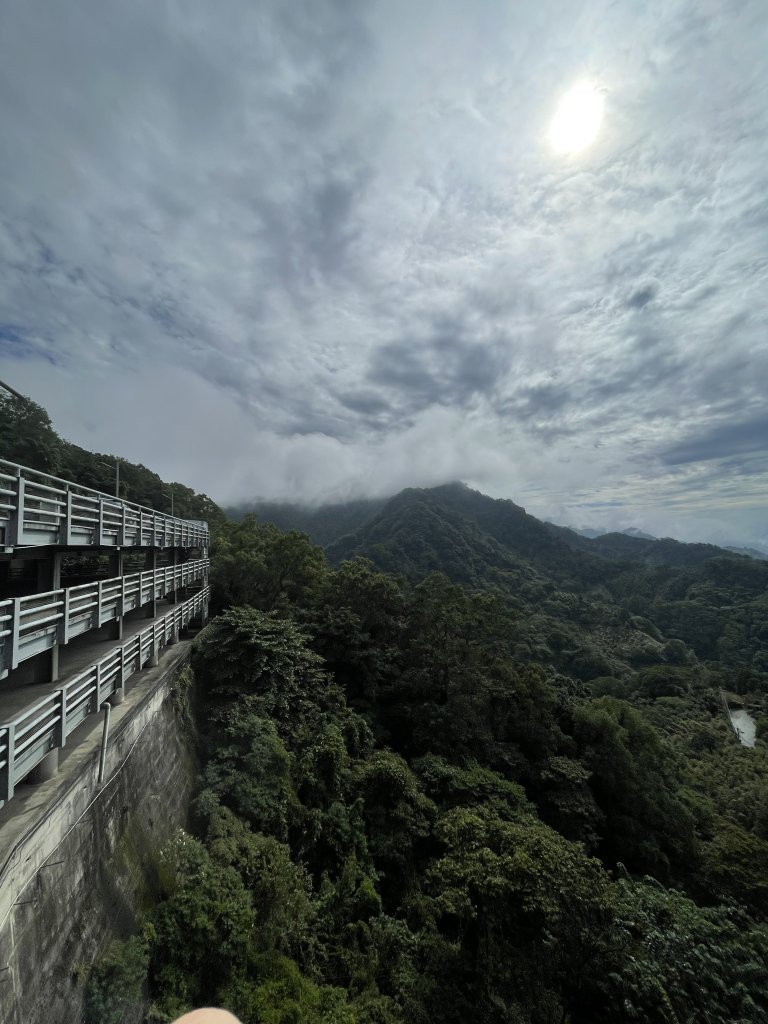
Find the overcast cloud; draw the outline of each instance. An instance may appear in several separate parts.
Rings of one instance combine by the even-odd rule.
[[[557,0],[272,0],[76,0],[12,0],[0,10],[0,377],[46,406],[61,434],[85,446],[122,454],[228,502],[253,497],[328,500],[458,479],[560,522],[648,529],[677,536],[768,544],[765,509],[768,492],[768,341],[768,11],[764,0]],[[605,94],[605,118],[596,143],[576,156],[559,156],[548,143],[548,128],[563,92],[586,79]]]

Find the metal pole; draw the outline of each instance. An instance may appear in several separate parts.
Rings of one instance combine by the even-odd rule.
[[[173,492],[172,487],[169,486],[169,492],[160,492],[165,496],[170,498],[171,504],[171,517],[174,518],[174,496]]]
[[[120,480],[120,458],[116,456],[116,483],[115,496],[119,498]]]
[[[110,720],[111,706],[107,701],[102,706],[105,713],[99,763],[98,784],[102,784],[104,779],[106,754]]]

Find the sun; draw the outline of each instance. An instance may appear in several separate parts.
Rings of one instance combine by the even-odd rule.
[[[594,141],[599,131],[603,118],[604,100],[600,92],[590,83],[579,83],[569,90],[562,99],[559,105],[549,130],[549,140],[554,149],[560,153],[569,154],[581,151]]]

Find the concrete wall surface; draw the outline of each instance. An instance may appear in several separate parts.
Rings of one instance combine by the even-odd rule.
[[[195,772],[191,740],[174,696],[174,682],[189,661],[191,641],[183,641],[167,650],[156,668],[146,670],[120,706],[112,709],[104,782],[97,783],[103,723],[96,719],[67,753],[55,778],[39,785],[4,808],[0,820],[0,1023],[10,1024],[80,1024],[87,969],[114,937],[124,938],[135,930],[138,914],[153,901],[158,848],[186,821]]]

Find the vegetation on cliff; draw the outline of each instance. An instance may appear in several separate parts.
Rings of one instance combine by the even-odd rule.
[[[724,663],[708,664],[685,639],[668,639],[653,622],[587,590],[530,589],[463,587],[438,572],[413,581],[383,573],[359,557],[332,568],[307,538],[247,519],[218,533],[212,574],[219,614],[194,642],[201,769],[192,835],[181,835],[164,854],[163,890],[141,933],[152,1021],[166,1021],[192,1005],[213,1001],[233,1009],[246,1024],[304,1022],[591,1022],[759,1021],[768,1010],[768,987],[763,966],[768,949],[766,745],[747,752],[735,744],[716,699]],[[613,654],[615,675],[594,675],[584,652],[599,661],[626,630],[625,651]],[[580,671],[563,671],[565,648],[581,641]],[[638,635],[649,641],[644,657],[629,656]],[[759,693],[763,678],[743,669]]]

